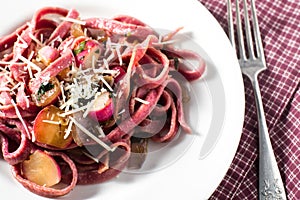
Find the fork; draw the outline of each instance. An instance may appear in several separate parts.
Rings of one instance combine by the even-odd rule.
[[[242,0],[244,10],[243,19],[242,18],[240,9],[239,0],[235,0],[236,18],[237,46],[236,44],[233,19],[231,0],[227,0],[228,24],[229,27],[228,34],[233,47],[236,51],[242,73],[248,77],[252,84],[254,92],[258,120],[259,142],[259,183],[258,196],[260,200],[265,199],[280,199],[285,200],[286,196],[283,182],[276,161],[269,135],[264,112],[258,80],[257,78],[259,73],[267,69],[261,37],[258,22],[254,0],[250,0],[250,10],[252,15],[249,16],[249,12],[246,0]],[[245,23],[243,27],[242,20]]]

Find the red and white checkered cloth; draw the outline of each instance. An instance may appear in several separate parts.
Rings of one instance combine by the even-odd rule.
[[[300,200],[300,92],[299,88],[300,78],[300,0],[256,0],[256,5],[258,17],[268,69],[260,74],[259,79],[266,117],[272,143],[280,170],[283,178],[288,199],[293,200]],[[213,200],[234,199],[238,200],[245,199],[257,199],[258,193],[258,135],[256,111],[252,88],[250,83],[246,77],[244,80],[245,86],[246,110],[243,131],[238,149],[231,165],[223,180],[210,198]],[[215,17],[227,33],[227,15],[226,0],[199,0]]]

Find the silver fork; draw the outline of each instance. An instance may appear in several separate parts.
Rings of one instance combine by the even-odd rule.
[[[258,195],[259,199],[286,199],[286,196],[283,182],[276,161],[269,136],[261,96],[259,85],[257,77],[260,72],[267,69],[264,52],[259,29],[254,0],[250,0],[251,19],[248,12],[247,0],[243,0],[244,16],[244,26],[242,26],[242,21],[239,0],[235,0],[236,15],[237,39],[238,48],[236,47],[235,42],[231,0],[227,0],[227,5],[229,33],[229,37],[232,44],[235,49],[237,48],[239,61],[242,73],[246,75],[250,80],[253,86],[257,110],[259,137],[259,186]],[[246,36],[245,40],[247,45],[244,44],[244,32]],[[252,18],[252,23],[249,22]],[[254,36],[254,42],[252,41]]]

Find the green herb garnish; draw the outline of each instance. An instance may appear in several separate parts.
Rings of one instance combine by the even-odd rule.
[[[82,41],[81,44],[80,42],[77,49],[74,49],[74,51],[75,55],[76,55],[83,51],[85,47],[86,41]]]
[[[41,97],[42,96],[48,91],[54,88],[54,84],[53,84],[49,82],[45,83],[42,83],[42,84],[38,90],[37,94],[37,98],[39,102]]]

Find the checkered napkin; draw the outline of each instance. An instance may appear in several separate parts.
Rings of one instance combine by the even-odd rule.
[[[256,0],[257,13],[262,36],[268,70],[263,72],[259,76],[259,80],[266,117],[272,144],[282,177],[284,181],[286,192],[290,200],[300,200],[300,92],[299,88],[300,76],[300,0]],[[245,104],[245,118],[240,143],[238,149],[230,167],[222,181],[210,198],[213,200],[234,199],[238,200],[245,199],[257,199],[258,193],[258,134],[256,110],[252,87],[248,79],[244,76],[246,106]],[[227,27],[226,0],[199,0],[214,16],[219,22],[227,33]]]

